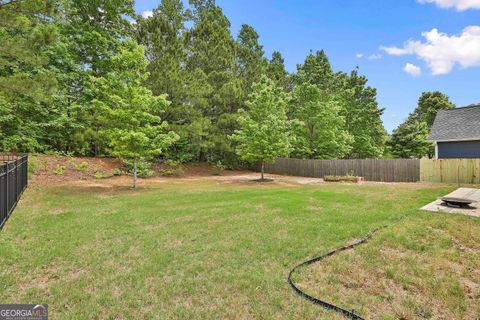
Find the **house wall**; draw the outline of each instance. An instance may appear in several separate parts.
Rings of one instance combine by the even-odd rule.
[[[480,140],[476,141],[466,141],[444,142],[437,142],[437,159],[462,158],[480,158]]]

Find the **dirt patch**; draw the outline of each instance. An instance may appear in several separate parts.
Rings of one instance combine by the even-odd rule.
[[[132,180],[131,176],[127,175],[122,163],[118,159],[108,158],[74,157],[38,155],[31,158],[31,167],[34,173],[30,175],[31,186],[70,185],[97,188],[103,193],[108,192],[131,191]],[[218,175],[212,175],[216,172],[211,164],[196,164],[180,165],[182,173],[178,175],[167,177],[161,175],[161,170],[169,167],[160,162],[152,165],[155,175],[148,178],[139,178],[138,183],[139,189],[165,184],[178,183],[189,181],[213,181],[218,183],[264,186],[287,186],[310,185],[322,185],[326,183],[320,178],[289,176],[266,174],[265,178],[269,180],[268,184],[258,182],[261,174],[243,169],[237,170],[224,170]],[[407,186],[414,188],[422,188],[427,184],[417,183],[391,183],[362,181],[358,183],[340,183],[344,185],[374,185],[378,184]],[[109,175],[113,170],[120,171],[122,175],[106,178],[99,178]],[[337,183],[330,182],[327,184],[332,185]]]

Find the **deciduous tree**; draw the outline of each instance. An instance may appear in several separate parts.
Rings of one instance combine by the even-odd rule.
[[[261,162],[261,179],[264,180],[264,166],[265,162],[273,162],[279,157],[288,155],[291,150],[292,135],[290,132],[291,128],[290,123],[287,119],[285,111],[287,100],[287,96],[280,88],[276,87],[273,81],[263,76],[259,82],[253,85],[253,91],[247,102],[247,110],[239,109],[239,127],[231,137],[237,144],[236,150],[238,155],[244,160],[252,162]]]
[[[149,159],[160,154],[163,150],[174,142],[178,137],[173,131],[165,132],[167,128],[167,123],[162,121],[158,115],[168,104],[165,95],[159,96],[153,96],[150,90],[145,88],[142,83],[148,75],[145,71],[147,63],[144,57],[144,49],[131,40],[126,40],[122,45],[121,51],[112,58],[113,70],[101,77],[92,77],[92,85],[91,90],[95,97],[92,101],[90,107],[97,116],[97,121],[101,129],[99,135],[105,140],[111,154],[124,158],[133,159],[134,163],[133,187],[136,188],[136,162],[140,159]]]

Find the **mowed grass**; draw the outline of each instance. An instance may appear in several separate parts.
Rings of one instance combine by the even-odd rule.
[[[390,185],[344,185],[292,186],[220,183],[213,181],[183,181],[161,184],[137,191],[80,186],[30,187],[0,236],[0,302],[5,303],[49,303],[50,319],[342,319],[337,315],[323,310],[296,295],[286,282],[288,271],[298,263],[363,236],[372,229],[406,216],[401,222],[381,232],[366,245],[327,260],[322,264],[307,268],[294,277],[306,291],[348,308],[354,308],[364,315],[378,319],[413,318],[460,319],[478,309],[478,294],[480,261],[478,256],[480,228],[479,219],[417,211],[419,207],[454,189],[448,186]],[[422,309],[420,305],[433,301],[435,306]],[[437,258],[441,265],[432,264]],[[474,302],[477,309],[469,307]]]

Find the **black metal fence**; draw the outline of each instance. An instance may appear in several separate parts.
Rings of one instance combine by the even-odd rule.
[[[27,186],[28,184],[28,156],[0,155],[0,228],[1,230],[12,213],[21,195]]]

